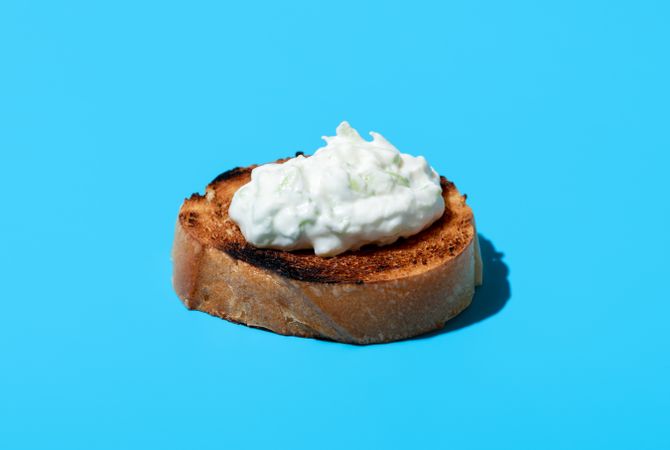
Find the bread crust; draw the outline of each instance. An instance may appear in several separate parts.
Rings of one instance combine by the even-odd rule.
[[[236,168],[217,177],[207,188],[204,196],[195,194],[183,204],[177,221],[173,249],[173,283],[176,293],[188,309],[199,310],[230,321],[270,330],[280,334],[326,339],[355,344],[381,343],[407,338],[442,328],[447,321],[470,305],[476,285],[482,283],[482,265],[472,212],[453,184],[443,179],[443,193],[447,206],[443,218],[419,234],[389,246],[365,248],[330,258],[321,258],[309,252],[288,252],[255,248],[240,239],[239,229],[226,217],[231,194],[247,180],[252,168]]]

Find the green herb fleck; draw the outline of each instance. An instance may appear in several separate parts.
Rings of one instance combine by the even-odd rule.
[[[390,172],[385,172],[387,173],[393,178],[394,182],[403,186],[408,187],[409,187],[409,179],[402,176],[396,173]]]
[[[357,192],[361,192],[361,187],[357,180],[354,178],[350,178],[349,181],[349,188],[354,191]]]
[[[282,180],[279,186],[279,189],[282,190],[288,187],[288,186],[290,182],[290,178],[289,176],[285,176]]]
[[[315,223],[315,221],[311,219],[304,219],[299,223],[299,227],[302,232],[306,226],[309,225],[314,225]]]

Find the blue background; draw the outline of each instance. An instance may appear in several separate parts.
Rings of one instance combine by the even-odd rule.
[[[670,448],[670,370],[667,291],[670,216],[668,178],[670,143],[670,9],[665,1],[616,1],[292,2],[4,2],[0,5],[0,275],[2,280],[0,324],[0,449],[424,448],[477,449]],[[421,154],[469,195],[485,245],[487,283],[478,293],[472,307],[441,333],[400,343],[363,347],[280,336],[185,310],[171,289],[169,251],[180,202],[225,169],[312,150],[345,118],[361,131],[378,130],[405,152]]]

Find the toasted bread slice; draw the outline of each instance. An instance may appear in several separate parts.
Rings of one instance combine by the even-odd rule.
[[[358,344],[380,343],[407,338],[438,329],[470,304],[476,286],[482,282],[482,265],[472,211],[454,185],[442,176],[441,181],[446,207],[443,216],[422,232],[381,248],[371,245],[330,258],[317,257],[312,251],[286,251],[257,248],[246,242],[238,227],[227,215],[233,193],[250,179],[252,166],[223,172],[208,185],[204,195],[194,194],[182,204],[177,222],[173,251],[173,282],[176,292],[187,308],[199,310],[235,322],[271,330],[280,334],[319,338]]]

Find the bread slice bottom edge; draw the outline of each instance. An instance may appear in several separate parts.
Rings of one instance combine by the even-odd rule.
[[[423,272],[396,279],[359,284],[351,283],[320,283],[295,280],[234,258],[219,250],[204,245],[187,233],[177,220],[172,256],[173,262],[173,285],[180,299],[188,309],[201,311],[233,322],[270,330],[280,334],[323,339],[354,344],[374,344],[405,339],[443,328],[445,323],[470,305],[477,285],[482,284],[482,264],[476,231],[470,241],[457,256]]]

